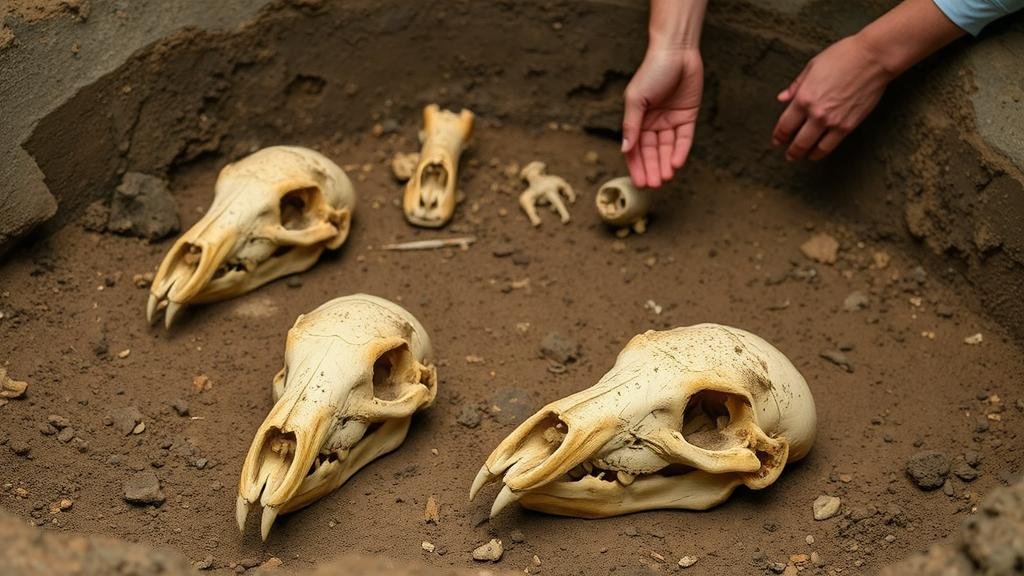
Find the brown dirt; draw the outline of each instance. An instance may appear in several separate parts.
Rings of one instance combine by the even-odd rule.
[[[152,271],[170,245],[85,232],[78,221],[15,254],[0,269],[0,355],[14,379],[30,381],[28,396],[0,407],[0,506],[49,530],[85,532],[174,547],[194,562],[212,555],[214,567],[227,573],[239,562],[282,558],[285,571],[309,568],[346,552],[452,567],[475,567],[469,552],[494,536],[506,542],[500,568],[522,571],[536,554],[549,575],[672,571],[681,555],[697,556],[700,574],[757,574],[795,554],[817,552],[824,563],[810,572],[869,573],[955,532],[983,494],[1019,475],[1024,356],[1017,342],[979,312],[982,307],[958,275],[929,259],[889,225],[858,223],[823,197],[844,182],[811,193],[751,135],[768,134],[773,111],[748,105],[770,80],[789,75],[803,58],[773,38],[740,37],[727,28],[709,28],[709,95],[698,152],[683,178],[663,193],[648,234],[619,241],[598,222],[591,195],[602,180],[623,173],[615,141],[602,137],[616,124],[622,85],[641,47],[621,40],[642,34],[642,15],[624,10],[611,16],[562,4],[504,3],[469,11],[468,4],[352,3],[324,10],[321,2],[295,1],[232,37],[188,33],[151,49],[44,119],[29,146],[68,216],[111,187],[125,169],[170,175],[183,228],[199,219],[221,164],[260,146],[286,142],[314,147],[351,168],[360,196],[354,233],[339,253],[327,255],[292,288],[285,279],[232,301],[192,310],[170,334],[143,321],[147,291],[133,286],[132,275]],[[762,335],[789,356],[808,380],[819,406],[819,438],[809,458],[787,470],[776,485],[757,494],[740,489],[725,506],[703,513],[659,511],[597,521],[557,518],[513,509],[487,522],[488,501],[466,502],[468,486],[487,453],[526,415],[551,400],[596,383],[628,339],[640,331],[705,321],[736,325]],[[359,290],[399,301],[425,323],[441,359],[439,395],[399,450],[367,467],[333,495],[279,522],[265,545],[252,530],[239,537],[234,522],[234,490],[245,449],[271,404],[270,379],[281,366],[285,333],[297,316],[332,298]],[[474,108],[481,118],[460,181],[466,196],[448,233],[478,236],[470,250],[395,254],[373,249],[385,243],[439,235],[408,228],[397,205],[401,189],[387,170],[392,152],[415,149],[419,105],[431,100]],[[503,175],[506,166],[538,159],[571,182],[583,196],[566,227],[548,213],[540,230],[531,229],[515,203],[520,183]],[[980,477],[972,483],[950,480],[951,495],[919,491],[903,473],[907,456],[925,449],[940,449],[956,460],[967,449],[981,454]],[[579,340],[583,357],[563,375],[551,374],[537,347],[549,331]],[[122,500],[124,480],[145,468],[159,476],[168,501],[156,508],[133,507]],[[841,243],[836,264],[817,264],[802,256],[800,245],[822,231]],[[126,437],[103,419],[126,406],[140,407],[146,431]],[[820,493],[842,497],[842,516],[816,523],[810,505]],[[49,414],[65,417],[75,432],[66,444],[46,427]],[[842,302],[856,289],[870,296],[867,309],[847,313]],[[441,503],[438,526],[423,523],[423,506],[432,494]],[[457,422],[467,405],[485,412],[480,426],[470,429]],[[399,134],[373,137],[371,125],[388,120],[399,122]],[[851,373],[819,356],[841,348],[853,367]],[[515,59],[507,56],[511,37],[527,46]],[[89,142],[73,155],[56,142]],[[505,243],[517,247],[512,257],[492,256]],[[171,404],[188,400],[190,416],[179,416]],[[195,391],[194,377],[208,376],[211,389]],[[565,46],[579,50],[580,60],[566,64]],[[962,339],[980,331],[982,344],[967,346]],[[67,511],[50,511],[64,497],[74,502]],[[891,258],[884,268],[873,264],[881,251]],[[649,299],[663,307],[659,316],[644,307]],[[880,182],[866,197],[889,195]],[[584,162],[586,151],[598,152],[598,165]],[[422,552],[424,539],[446,554]]]
[[[501,566],[526,568],[535,553],[552,573],[594,574],[658,563],[655,552],[672,564],[683,555],[697,555],[706,574],[736,574],[816,550],[830,567],[879,566],[951,533],[982,494],[1018,472],[1016,449],[1024,423],[1011,382],[1024,366],[1020,352],[994,324],[967,311],[955,285],[923,274],[900,248],[817,212],[782,190],[758,187],[695,162],[682,183],[665,191],[649,234],[617,241],[600,223],[590,203],[594,177],[618,174],[622,167],[614,143],[572,131],[498,127],[483,119],[460,182],[467,195],[449,232],[476,234],[480,241],[467,251],[394,254],[372,249],[386,242],[436,235],[409,229],[396,205],[400,190],[385,167],[392,151],[410,148],[416,126],[404,121],[400,134],[383,140],[364,133],[337,141],[303,142],[354,166],[361,195],[354,232],[347,245],[302,276],[299,289],[282,280],[234,301],[194,309],[173,332],[147,327],[142,316],[148,291],[132,286],[131,275],[151,271],[169,245],[94,234],[72,225],[4,267],[0,355],[9,360],[12,377],[31,381],[28,397],[3,407],[7,444],[29,443],[30,460],[0,449],[5,507],[53,528],[111,534],[135,541],[171,544],[195,561],[213,554],[217,566],[274,555],[301,569],[343,550],[457,567],[472,565],[468,553],[479,543],[521,530],[526,542],[509,547]],[[804,373],[817,399],[821,426],[817,446],[807,460],[788,469],[776,486],[759,494],[741,490],[724,506],[706,513],[654,512],[598,521],[571,520],[514,510],[487,523],[487,502],[467,503],[467,487],[487,453],[529,410],[596,382],[628,338],[641,330],[712,321],[744,327],[776,343]],[[266,545],[251,531],[239,537],[233,521],[234,488],[244,450],[271,404],[270,379],[282,363],[284,333],[297,316],[330,298],[359,290],[401,301],[428,326],[440,358],[440,389],[437,404],[419,418],[403,448],[373,464],[324,501],[282,520]],[[568,227],[549,216],[539,231],[530,228],[514,203],[518,184],[502,175],[505,164],[540,158],[584,192]],[[982,453],[981,478],[968,485],[952,480],[953,497],[918,490],[903,474],[903,462],[918,445],[957,455],[969,448]],[[193,223],[208,203],[218,163],[209,160],[178,171],[173,181],[184,226]],[[552,375],[536,351],[542,337],[553,330],[580,340],[584,356],[563,375]],[[120,498],[127,474],[153,468],[163,482],[168,501],[158,509],[128,506]],[[827,231],[841,241],[838,263],[816,266],[798,248],[814,231]],[[126,437],[102,420],[131,404],[142,409],[146,430]],[[51,413],[65,417],[88,447],[86,452],[39,431]],[[811,502],[821,493],[839,495],[850,516],[823,522],[811,519]],[[852,374],[818,357],[821,352],[851,345]],[[479,406],[488,414],[476,430],[456,423],[466,405]],[[853,289],[870,294],[869,309],[846,313],[841,303]],[[431,494],[442,504],[439,526],[423,523],[422,508]],[[512,258],[494,258],[492,248],[507,241],[518,249]],[[49,505],[65,496],[75,501],[71,511],[51,514]],[[181,398],[189,401],[191,418],[178,416],[170,405]],[[885,270],[870,266],[876,250],[892,256]],[[192,378],[207,375],[212,389],[196,393]],[[1011,406],[979,432],[978,418]],[[986,339],[978,347],[964,344],[963,337],[981,331]],[[422,553],[423,539],[447,551],[443,556]],[[591,167],[581,159],[587,150],[598,151],[600,163]],[[647,299],[664,307],[661,316],[644,309]],[[521,410],[510,410],[509,397],[519,397]],[[523,321],[531,324],[525,336],[515,329]],[[526,279],[528,288],[512,289],[512,283]]]

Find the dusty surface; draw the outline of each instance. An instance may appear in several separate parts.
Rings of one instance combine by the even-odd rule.
[[[0,450],[3,507],[52,529],[108,534],[139,542],[170,544],[196,562],[212,556],[216,568],[278,556],[289,570],[310,567],[343,551],[419,560],[435,566],[472,567],[471,550],[495,537],[506,545],[499,567],[523,570],[536,554],[548,574],[634,573],[652,564],[669,571],[684,554],[697,557],[703,574],[750,573],[815,552],[824,567],[869,572],[953,533],[982,495],[1020,473],[1017,450],[1024,427],[1016,376],[1024,367],[1021,351],[992,323],[972,314],[958,283],[927,274],[896,244],[810,208],[786,191],[755,186],[696,162],[683,182],[664,192],[648,234],[618,240],[601,224],[589,201],[598,181],[622,170],[615,143],[570,131],[480,123],[460,184],[467,197],[448,232],[479,237],[467,252],[387,253],[372,248],[393,241],[437,236],[408,228],[397,205],[402,187],[390,178],[390,154],[414,147],[415,126],[403,118],[398,134],[306,142],[348,166],[361,195],[352,237],[343,249],[296,279],[279,281],[233,301],[194,309],[171,334],[143,322],[147,290],[134,286],[133,275],[152,271],[169,245],[91,233],[74,224],[2,268],[0,355],[10,363],[10,377],[30,382],[27,394],[2,406],[4,446]],[[485,456],[522,418],[545,402],[595,383],[630,336],[642,330],[709,321],[738,325],[772,340],[801,369],[816,396],[820,422],[819,441],[808,459],[786,471],[776,486],[758,494],[741,490],[724,506],[706,513],[654,512],[598,521],[556,518],[515,509],[487,522],[488,502],[467,503],[468,486]],[[298,315],[337,295],[363,291],[400,301],[425,323],[440,355],[438,403],[419,417],[401,450],[367,467],[336,493],[304,511],[282,518],[266,545],[252,529],[240,537],[233,522],[234,489],[245,448],[271,404],[270,380],[282,363],[284,333]],[[509,164],[543,158],[587,196],[572,208],[573,222],[531,228],[515,202],[522,183],[504,176]],[[904,472],[907,457],[926,449],[942,450],[955,462],[968,450],[979,453],[978,478],[968,483],[951,474],[948,490],[921,491]],[[184,227],[196,221],[209,201],[219,163],[212,159],[175,172],[171,177]],[[167,499],[158,507],[128,505],[123,499],[125,481],[139,470],[153,470]],[[553,374],[538,349],[551,331],[580,342],[580,358],[563,374]],[[813,263],[799,249],[808,238],[823,231],[840,241],[836,264]],[[811,504],[822,493],[842,499],[839,516],[815,522]],[[424,506],[431,495],[441,504],[438,525],[424,523]],[[137,405],[145,428],[136,435],[138,417],[123,410]],[[50,509],[64,497],[74,502],[67,511]],[[963,338],[981,332],[982,344],[966,345]],[[598,164],[584,162],[586,152],[597,151]]]
[[[830,35],[810,25],[729,3],[713,4],[706,39],[708,88],[695,157],[684,179],[662,194],[647,235],[618,240],[599,222],[591,196],[601,182],[622,172],[614,135],[622,105],[618,97],[643,48],[644,14],[632,3],[327,2],[296,0],[279,4],[234,33],[187,32],[158,43],[75,94],[17,92],[15,99],[59,107],[44,117],[18,115],[18,141],[39,120],[25,146],[39,187],[43,177],[62,208],[50,227],[0,265],[0,359],[14,380],[30,382],[25,397],[0,400],[0,506],[51,531],[96,534],[176,548],[191,562],[227,573],[279,557],[284,572],[310,568],[344,552],[477,570],[471,551],[495,537],[504,541],[499,570],[539,569],[548,574],[676,572],[679,558],[690,556],[701,574],[759,574],[800,562],[807,572],[869,573],[955,533],[984,495],[1021,474],[1023,353],[1013,339],[980,313],[1020,310],[1021,252],[1014,181],[1004,160],[978,160],[978,145],[958,131],[972,119],[941,73],[936,97],[917,108],[884,107],[833,159],[807,172],[784,165],[766,144],[777,109],[751,103],[776,91]],[[655,512],[599,521],[562,519],[513,510],[487,522],[489,490],[477,504],[465,502],[470,482],[486,455],[519,421],[546,402],[595,383],[628,339],[639,331],[704,321],[737,325],[773,341],[802,370],[816,395],[821,425],[817,447],[767,492],[738,492],[726,505],[707,513]],[[441,360],[439,401],[419,418],[403,448],[365,469],[331,497],[280,522],[266,545],[251,528],[242,538],[234,526],[234,491],[245,448],[270,406],[270,379],[281,366],[285,332],[298,315],[333,297],[357,290],[401,301],[427,325]],[[144,325],[146,293],[132,278],[152,271],[171,244],[96,234],[83,229],[85,206],[109,194],[128,170],[169,177],[183,228],[198,220],[220,166],[256,148],[280,142],[316,147],[349,169],[360,194],[355,230],[346,246],[300,277],[276,282],[246,297],[192,311],[172,333]],[[420,106],[432,101],[474,109],[481,117],[459,186],[468,197],[443,235],[408,229],[398,207],[402,187],[389,177],[392,152],[414,150]],[[548,213],[535,231],[518,210],[516,168],[540,159],[582,193],[566,227]],[[12,3],[20,18],[128,27],[112,4],[32,1]],[[373,249],[389,242],[450,235],[477,235],[470,250],[397,254]],[[577,358],[564,374],[553,374],[539,351],[553,332]],[[13,48],[0,54],[18,63],[0,71],[24,78],[36,60]],[[95,67],[76,68],[76,82],[91,82],[125,56],[107,56]],[[815,522],[812,504],[822,495],[840,498],[838,515]],[[907,226],[935,251],[961,254],[966,266],[932,256],[910,243]],[[33,37],[22,30],[8,47],[48,49]],[[106,45],[111,33],[96,30],[82,44],[85,63],[91,44]],[[423,522],[429,497],[439,503],[438,524]],[[135,496],[160,506],[128,504],[123,498],[129,478]],[[927,71],[896,91],[896,104],[903,102]],[[898,149],[878,146],[912,123]],[[955,127],[936,114],[950,107],[958,111]],[[160,15],[128,9],[128,23]],[[814,236],[825,252],[800,250]],[[987,298],[978,302],[962,271]]]

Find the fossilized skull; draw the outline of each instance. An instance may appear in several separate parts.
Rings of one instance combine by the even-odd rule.
[[[475,116],[471,111],[463,109],[459,114],[440,109],[435,103],[425,107],[423,111],[424,128],[421,133],[422,147],[416,168],[406,186],[403,199],[403,209],[407,220],[414,225],[433,228],[444,226],[453,217],[456,201],[456,188],[459,158],[472,131]]]
[[[178,239],[164,259],[153,281],[147,311],[149,321],[154,323],[159,311],[164,310],[166,327],[170,327],[180,310],[187,305],[219,301],[245,293],[282,276],[306,270],[315,263],[324,249],[336,249],[347,239],[356,199],[352,184],[341,168],[320,153],[300,147],[276,146],[261,150],[223,168],[216,183],[213,203],[204,216],[189,230]]]
[[[778,478],[786,463],[805,457],[813,442],[817,420],[813,400],[805,381],[784,355],[760,337],[742,330],[714,324],[704,324],[665,331],[649,331],[633,338],[619,355],[615,365],[595,386],[550,403],[522,424],[495,449],[477,475],[470,492],[471,500],[485,484],[501,478],[504,484],[491,509],[492,516],[515,500],[525,507],[549,513],[594,518],[660,508],[707,509],[724,501],[741,484],[753,489],[764,489]]]
[[[650,189],[636,187],[628,175],[610,180],[600,187],[595,200],[598,211],[603,221],[610,225],[618,227],[633,227],[638,233],[642,233],[646,228],[646,217],[652,202],[652,194]]]
[[[275,404],[257,432],[243,464],[236,505],[237,521],[242,531],[251,506],[258,501],[263,506],[261,532],[265,541],[278,514],[295,511],[332,492],[370,461],[397,448],[404,441],[412,420],[413,413],[430,405],[435,397],[437,380],[428,335],[418,320],[400,306],[378,297],[359,294],[331,300],[308,314],[301,315],[287,335],[284,367],[272,380]]]

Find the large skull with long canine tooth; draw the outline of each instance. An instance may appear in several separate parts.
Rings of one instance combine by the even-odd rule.
[[[149,321],[154,323],[160,311],[164,311],[165,325],[169,328],[180,311],[186,305],[219,301],[245,293],[282,276],[306,270],[314,264],[325,249],[336,249],[347,239],[356,199],[352,184],[341,168],[320,153],[302,147],[276,146],[261,150],[223,168],[216,183],[213,203],[203,217],[177,240],[163,261],[153,281],[147,311]]]
[[[258,430],[243,464],[236,505],[237,521],[242,531],[251,506],[258,500],[263,507],[261,533],[265,541],[278,514],[296,511],[333,491],[369,462],[397,448],[405,439],[415,412],[430,405],[436,394],[436,370],[431,361],[431,347],[427,333],[416,318],[396,304],[374,296],[359,294],[331,300],[310,313],[300,316],[288,334],[284,367],[273,379],[274,406]]]
[[[761,490],[776,481],[786,464],[804,457],[812,446],[816,425],[815,404],[804,379],[783,354],[758,336],[742,330],[714,324],[703,324],[665,331],[649,331],[633,338],[619,355],[615,365],[595,386],[551,403],[523,423],[494,450],[478,474],[470,491],[471,500],[485,484],[501,478],[504,484],[491,509],[492,516],[517,499],[523,507],[556,514],[593,518],[661,508],[706,509],[725,501],[738,485]]]

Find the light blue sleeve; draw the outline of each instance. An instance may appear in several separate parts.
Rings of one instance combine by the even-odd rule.
[[[1024,0],[933,0],[936,6],[956,25],[972,35],[977,36],[984,26],[1002,17],[1024,8]]]

